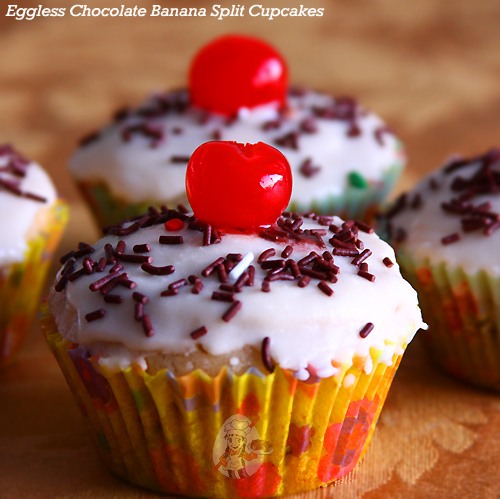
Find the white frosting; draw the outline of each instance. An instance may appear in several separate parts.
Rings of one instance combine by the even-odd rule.
[[[101,293],[89,291],[89,285],[109,272],[85,275],[67,284],[64,291],[50,293],[49,304],[62,336],[90,348],[97,345],[100,353],[104,343],[108,355],[115,358],[118,366],[152,352],[187,353],[195,351],[199,343],[208,352],[215,355],[232,354],[249,345],[259,348],[264,338],[269,337],[271,357],[283,367],[293,370],[300,380],[309,377],[307,369],[311,365],[319,377],[334,376],[339,370],[331,361],[350,364],[355,356],[370,358],[370,348],[384,350],[384,359],[389,359],[410,341],[418,329],[424,326],[414,289],[401,277],[397,264],[388,269],[382,261],[386,256],[395,262],[394,250],[374,234],[360,233],[360,237],[373,253],[366,261],[377,280],[371,282],[357,275],[359,269],[351,263],[352,257],[334,256],[334,263],[341,268],[337,282],[328,284],[335,292],[329,297],[316,286],[319,281],[312,279],[307,287],[300,288],[295,281],[271,281],[271,292],[262,292],[261,287],[265,272],[256,262],[255,287],[246,286],[236,297],[243,305],[231,321],[225,322],[221,317],[231,304],[211,299],[212,291],[219,291],[219,282],[215,275],[202,278],[204,286],[200,294],[192,294],[190,285],[181,288],[177,296],[160,297],[160,293],[168,288],[169,284],[194,274],[200,276],[203,269],[219,257],[231,253],[254,254],[256,259],[267,248],[276,248],[276,259],[288,243],[272,243],[255,235],[224,235],[220,244],[201,246],[201,232],[183,229],[177,233],[166,233],[163,224],[143,229],[124,238],[129,254],[135,244],[150,243],[153,266],[175,265],[175,272],[167,276],[154,276],[142,271],[139,264],[123,262],[124,270],[137,286],[133,291],[118,286],[111,292],[123,296],[122,304],[105,304]],[[144,312],[150,316],[155,334],[146,338],[140,322],[134,320],[134,290],[149,296]],[[296,243],[291,257],[296,261],[314,251],[323,252],[315,244]],[[97,260],[104,256],[103,247],[108,242],[115,247],[120,237],[106,236],[96,244],[92,259]],[[183,234],[183,245],[158,245],[159,235]],[[84,315],[103,307],[106,312],[103,318],[88,323]],[[189,334],[204,325],[209,332],[194,341]],[[374,323],[374,330],[365,338],[361,338],[359,332],[369,322]],[[303,228],[320,228],[316,222],[306,219]],[[332,250],[329,234],[324,237],[326,249]],[[365,367],[368,373],[372,368],[368,359]]]
[[[477,160],[468,165],[448,174],[442,169],[427,176],[406,196],[410,204],[416,195],[420,194],[423,203],[417,210],[408,207],[392,218],[393,235],[400,228],[404,229],[406,236],[400,248],[406,248],[410,251],[414,258],[420,261],[428,259],[430,263],[435,265],[445,261],[450,268],[462,267],[471,275],[483,269],[493,276],[500,276],[500,229],[489,236],[484,235],[483,230],[464,232],[461,228],[461,216],[444,211],[441,207],[442,203],[446,203],[459,196],[460,192],[452,191],[450,187],[454,179],[458,177],[471,178],[477,170],[480,164]],[[500,190],[499,192],[479,195],[474,197],[472,201],[473,205],[479,205],[485,202],[491,202],[491,212],[500,213]],[[461,238],[456,242],[445,245],[441,243],[441,238],[457,232]],[[431,179],[440,187],[436,189],[431,188]],[[500,164],[497,162],[495,171],[500,172]]]
[[[232,140],[245,143],[266,142],[278,148],[288,158],[294,179],[291,201],[302,205],[308,209],[312,200],[338,195],[345,191],[348,173],[359,172],[369,181],[377,182],[390,167],[404,164],[404,156],[399,140],[387,131],[381,133],[381,142],[376,138],[377,130],[384,127],[382,119],[357,107],[356,123],[360,131],[359,136],[349,137],[347,133],[350,127],[350,121],[318,118],[311,109],[330,106],[336,101],[328,95],[309,91],[302,96],[290,95],[287,104],[288,108],[284,116],[272,103],[252,109],[241,109],[236,119],[230,122],[224,117],[189,107],[181,113],[169,112],[157,117],[143,118],[137,114],[141,109],[156,108],[159,97],[152,97],[135,114],[131,113],[126,119],[104,128],[97,139],[77,150],[70,162],[70,168],[75,177],[80,180],[102,182],[108,186],[114,195],[131,202],[167,202],[185,198],[185,165],[170,162],[172,156],[189,157],[200,144],[213,139],[214,131],[219,131],[221,140]],[[297,150],[276,144],[274,140],[299,129],[302,121],[312,116],[317,127],[316,133],[300,133]],[[121,137],[125,127],[146,123],[162,132],[163,138],[152,147],[152,139],[137,133],[127,142]],[[320,169],[317,174],[307,177],[300,173],[300,167],[307,158]],[[283,121],[278,128],[263,129],[263,123],[279,119]],[[188,98],[184,92],[167,94],[164,98]]]
[[[0,185],[0,211],[2,218],[0,236],[0,265],[3,266],[22,261],[28,245],[29,233],[32,228],[32,224],[41,210],[45,209],[56,200],[56,191],[47,173],[37,163],[31,162],[26,165],[26,175],[22,178],[5,171],[0,171],[0,176],[2,180],[19,182],[19,187],[22,192],[29,192],[45,198],[45,201],[36,201],[25,197],[17,196]],[[0,170],[6,166],[11,158],[10,154],[0,154]]]

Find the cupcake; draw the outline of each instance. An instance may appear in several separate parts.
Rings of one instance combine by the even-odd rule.
[[[500,389],[500,203],[500,149],[493,149],[481,156],[464,159],[454,159],[426,178],[410,192],[401,196],[386,215],[391,240],[397,248],[397,257],[405,275],[418,292],[424,318],[429,325],[429,331],[422,336],[428,351],[437,365],[457,378],[489,388]]]
[[[273,48],[262,41],[237,35],[230,35],[219,38],[202,48],[192,61],[189,73],[189,88],[152,96],[136,109],[122,110],[116,113],[113,123],[85,137],[70,161],[70,170],[100,224],[108,225],[143,212],[150,204],[187,205],[184,177],[188,159],[197,146],[209,140],[232,140],[251,143],[262,141],[273,145],[285,155],[291,166],[294,177],[294,186],[289,209],[301,212],[313,210],[322,214],[335,214],[349,218],[369,220],[392,188],[405,163],[405,157],[401,143],[379,117],[360,106],[354,99],[347,97],[335,98],[325,93],[303,88],[289,88],[287,68],[282,56]]]
[[[49,266],[51,256],[55,249],[67,219],[66,206],[58,199],[53,185],[45,171],[36,163],[26,159],[9,145],[0,145],[0,211],[2,215],[2,230],[0,234],[0,332],[0,367],[4,366],[20,348],[26,336],[38,306],[38,301]]]
[[[391,382],[406,347],[422,323],[415,292],[401,276],[392,249],[365,224],[322,215],[283,213],[291,192],[289,167],[280,152],[268,145],[213,142],[198,147],[188,164],[186,186],[194,215],[163,207],[105,229],[105,236],[94,245],[83,245],[67,256],[51,290],[43,323],[44,332],[78,403],[92,428],[101,455],[115,474],[133,483],[167,494],[225,498],[278,496],[313,489],[335,481],[353,469],[366,450]],[[247,182],[236,182],[231,188],[221,180],[229,169]]]

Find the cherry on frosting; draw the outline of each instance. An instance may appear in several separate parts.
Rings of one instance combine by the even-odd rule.
[[[270,45],[256,38],[238,35],[226,35],[215,40],[205,46],[197,53],[192,62],[189,75],[189,86],[191,102],[196,106],[214,112],[227,115],[233,115],[242,107],[252,108],[262,104],[274,102],[284,106],[288,85],[288,73],[286,65],[281,55]]]
[[[227,232],[252,232],[260,227],[273,224],[285,209],[289,202],[292,188],[292,175],[288,162],[281,152],[273,147],[261,142],[254,144],[243,144],[235,142],[215,141],[202,144],[193,153],[188,164],[186,175],[186,189],[189,202],[197,219]]]

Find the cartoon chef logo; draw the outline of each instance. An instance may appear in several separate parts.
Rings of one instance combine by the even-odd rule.
[[[258,420],[258,418],[251,421],[246,417],[242,415],[233,415],[225,421],[218,434],[213,449],[213,458],[215,466],[215,470],[232,479],[238,479],[245,478],[252,475],[259,469],[264,455],[272,453],[273,449],[269,442],[260,439],[255,425]]]

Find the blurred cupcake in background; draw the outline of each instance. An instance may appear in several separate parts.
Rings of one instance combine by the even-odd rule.
[[[0,368],[8,363],[21,346],[26,336],[38,306],[39,299],[52,256],[67,221],[67,209],[64,203],[58,199],[54,186],[46,172],[36,163],[25,158],[10,145],[0,145],[0,211],[1,215],[0,249]]]
[[[425,321],[429,324],[429,331],[421,335],[432,358],[444,370],[460,379],[489,388],[500,390],[500,149],[493,149],[480,156],[452,160],[422,181],[413,189],[399,198],[385,216],[391,241],[396,248],[398,260],[406,276],[418,292]]]
[[[228,35],[214,40],[199,51],[190,64],[188,88],[152,96],[136,109],[125,109],[116,113],[113,123],[85,137],[70,161],[70,169],[100,225],[108,225],[145,211],[150,204],[187,205],[184,181],[185,170],[189,157],[199,144],[211,140],[232,140],[245,143],[266,142],[278,148],[290,163],[294,177],[294,186],[289,209],[302,212],[313,211],[323,214],[336,214],[348,218],[370,220],[393,186],[405,164],[405,155],[401,143],[382,120],[349,97],[335,98],[328,94],[307,89],[289,87],[287,66],[281,55],[272,47],[261,40],[239,35]]]

